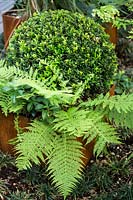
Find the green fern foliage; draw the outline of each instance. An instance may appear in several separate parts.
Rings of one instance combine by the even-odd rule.
[[[87,142],[89,142],[91,137],[92,136],[96,134],[97,132],[96,142],[94,148],[94,154],[97,156],[99,156],[100,153],[103,152],[103,151],[107,144],[113,143],[114,144],[118,144],[120,143],[118,135],[114,128],[108,124],[104,122],[98,122],[100,123],[96,123],[94,127],[90,131],[91,135],[89,139],[89,136]]]
[[[94,152],[97,156],[102,152],[106,145],[106,144],[113,143],[119,143],[119,139],[118,138],[117,133],[113,127],[106,123],[102,121],[104,116],[96,111],[88,111],[81,109],[75,108],[77,107],[71,107],[73,108],[69,108],[68,111],[59,111],[55,116],[54,124],[55,122],[54,129],[57,131],[61,132],[65,132],[69,135],[73,135],[79,137],[83,136],[85,140],[86,139],[87,139],[87,143],[89,143],[93,140],[96,140],[95,149],[94,147]]]
[[[0,83],[2,83],[3,79],[7,84],[3,87],[7,86],[11,88],[17,88],[25,86],[25,85],[33,89],[35,89],[36,94],[43,96],[46,96],[46,98],[49,98],[56,95],[61,97],[61,99],[63,95],[61,94],[65,94],[64,95],[69,93],[69,94],[71,97],[70,93],[73,91],[69,90],[64,90],[66,91],[60,90],[61,91],[57,90],[56,91],[52,90],[48,90],[48,89],[45,83],[45,80],[42,82],[38,80],[36,76],[37,76],[37,70],[34,71],[34,73],[32,68],[27,72],[21,70],[17,67],[10,67],[2,66],[4,67],[0,67]]]
[[[52,133],[53,132],[51,127],[48,125],[42,122],[34,120],[28,128],[27,127],[28,131],[26,133],[18,134],[18,136],[14,142],[16,145],[17,154],[19,155],[16,160],[17,168],[18,166],[19,170],[30,168],[33,162],[37,164],[40,164],[40,160],[44,161],[44,153],[47,157],[48,154],[49,156],[51,152],[53,147],[52,144],[54,137]]]
[[[23,108],[24,104],[25,104],[24,101],[16,101],[14,97],[14,94],[13,93],[9,95],[8,90],[7,92],[3,91],[4,92],[0,91],[0,105],[1,109],[5,115],[6,116],[7,116],[9,112],[13,112],[16,113]]]
[[[71,108],[70,108],[66,111],[60,110],[55,116],[55,121],[54,119],[55,126],[54,124],[54,129],[60,131],[58,132],[63,132],[61,131],[68,133],[69,135],[73,135],[79,137],[83,136],[84,133],[88,131],[91,126],[91,120],[89,121],[86,116],[87,116],[88,111],[82,110],[77,109],[79,108],[73,107]]]
[[[40,165],[40,160],[44,162],[44,153],[47,157],[48,161],[48,173],[52,179],[53,184],[57,187],[60,193],[65,197],[72,191],[76,184],[82,176],[83,161],[80,158],[84,156],[82,152],[83,146],[82,148],[82,143],[76,140],[76,137],[65,134],[58,134],[54,133],[51,126],[41,121],[34,120],[27,129],[29,130],[25,133],[18,134],[18,138],[14,140],[14,144],[16,144],[16,148],[18,156],[16,160],[16,163],[19,170],[30,168],[33,162]]]
[[[0,105],[1,107],[3,112],[7,115],[8,112],[21,112],[25,105],[27,105],[31,98],[34,97],[39,96],[44,98],[42,99],[46,99],[49,100],[52,105],[66,104],[70,103],[71,100],[72,102],[72,97],[74,98],[70,89],[65,88],[65,90],[60,90],[60,91],[56,89],[52,90],[48,88],[45,84],[45,81],[42,82],[36,79],[37,70],[34,73],[32,68],[28,71],[30,72],[25,72],[16,67],[11,67],[1,66],[0,69],[0,98],[1,96]]]
[[[78,99],[81,95],[85,85],[84,85],[72,95],[72,90],[65,88],[65,82],[64,85],[64,90],[58,90],[54,88],[47,87],[46,81],[41,81],[37,80],[36,75],[37,72],[33,72],[32,67],[29,72],[24,72],[18,68],[2,66],[0,61],[0,106],[2,110],[6,115],[10,112],[21,113],[23,109],[31,106],[30,112],[32,112],[32,103],[36,105],[36,111],[43,109],[45,117],[41,117],[40,112],[38,117],[32,121],[26,129],[26,132],[19,128],[16,121],[16,129],[20,132],[17,137],[13,142],[16,146],[16,152],[17,156],[16,163],[19,170],[30,168],[33,162],[39,165],[41,161],[45,161],[44,155],[47,156],[48,167],[47,171],[50,176],[53,183],[65,199],[75,187],[82,176],[83,166],[82,157],[84,156],[82,143],[76,140],[77,137],[83,137],[87,144],[95,140],[94,153],[97,156],[103,151],[107,144],[111,143],[118,144],[120,143],[119,138],[115,129],[115,126],[125,126],[129,128],[133,128],[133,94],[123,94],[110,97],[109,94],[103,96],[102,94],[94,100],[89,100],[86,102],[79,104]]]
[[[64,199],[69,195],[76,186],[77,182],[82,178],[82,173],[83,163],[81,159],[82,156],[83,158],[82,151],[82,144],[78,141],[77,141],[75,137],[67,135],[68,134],[61,134],[63,135],[58,135],[54,143],[54,149],[50,158],[48,162],[49,166],[48,167],[48,172],[52,178],[52,180],[53,184],[57,187],[59,192],[64,196]]]
[[[109,94],[108,94],[104,96],[103,94],[99,95],[96,99],[92,100],[89,100],[89,101],[82,104],[84,106],[89,109],[92,108],[98,111],[103,113],[104,117],[117,126],[121,126],[133,129],[133,94],[127,94],[123,93],[122,95],[109,96]]]
[[[2,82],[2,80],[5,81],[14,79],[25,78],[35,80],[37,80],[37,70],[33,71],[32,67],[28,72],[21,70],[17,67],[12,66],[8,66],[8,67],[3,63],[5,62],[1,62],[0,65],[0,82]]]
[[[113,109],[110,111],[107,110],[105,114],[105,115],[113,125],[114,124],[116,125],[114,126],[126,128],[133,129],[133,110],[129,111],[130,112],[126,112],[120,113],[118,112],[114,109]]]
[[[108,108],[110,110],[114,109],[118,111],[116,112],[122,113],[120,112],[125,112],[125,113],[129,111],[133,110],[133,94],[128,94],[122,93],[124,94],[120,95],[109,96],[109,94],[106,94],[104,97],[103,94],[99,96],[99,97],[92,101],[90,105],[92,106],[93,105],[98,106],[98,104],[101,108],[101,105],[103,109]]]

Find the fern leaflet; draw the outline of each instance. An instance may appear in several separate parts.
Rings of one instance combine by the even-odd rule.
[[[119,140],[117,134],[114,129],[113,127],[102,121],[103,116],[102,114],[95,111],[88,111],[76,108],[75,107],[73,108],[68,109],[68,111],[60,111],[55,115],[55,119],[54,121],[55,125],[54,126],[54,130],[61,132],[65,132],[69,135],[72,135],[80,137],[83,136],[85,140],[86,138],[88,143],[96,139],[96,143],[95,147],[94,152],[97,156],[102,152],[107,143],[119,143]],[[97,144],[98,142],[98,146]]]
[[[76,138],[72,136],[68,136],[67,134],[61,134],[63,135],[58,135],[57,138],[54,143],[54,149],[50,158],[48,162],[49,166],[48,167],[48,172],[52,178],[52,180],[53,184],[57,187],[59,191],[64,197],[64,200],[68,194],[75,188],[76,184],[82,176],[82,170],[83,164],[81,158],[82,156],[83,158],[82,151],[82,144],[75,139]]]
[[[66,111],[64,111],[62,110],[57,113],[56,112],[54,123],[55,123],[54,128],[54,130],[61,132],[66,132],[70,135],[73,135],[79,137],[83,136],[92,126],[92,120],[91,118],[87,118],[89,111],[84,110],[76,108],[77,107],[73,107],[71,108],[70,108]],[[95,121],[101,119],[101,116],[99,116],[95,114]]]
[[[104,109],[107,108],[110,110],[114,109],[118,111],[117,112],[121,113],[123,112],[127,112],[133,110],[133,94],[127,94],[123,93],[122,95],[109,96],[109,94],[106,94],[104,97],[103,94],[99,95],[99,97],[93,100],[88,102],[87,104],[86,102],[86,106],[88,103],[88,106],[99,106],[98,108]]]
[[[133,129],[133,113],[132,109],[131,111],[127,113],[128,112],[124,113],[124,111],[122,114],[113,109],[113,111],[112,109],[109,113],[108,109],[105,113],[105,116],[108,118],[111,123],[115,124],[115,126],[120,127],[118,126],[122,127],[126,127],[130,129]]]
[[[7,93],[3,91],[4,92],[0,91],[0,106],[6,117],[7,116],[8,112],[18,112],[20,109],[21,111],[24,105],[24,102],[20,101],[16,101],[11,94],[10,97],[7,91]]]
[[[28,128],[27,127],[28,131],[26,133],[18,134],[17,139],[14,140],[15,145],[16,143],[16,148],[18,155],[18,156],[16,160],[17,166],[20,170],[22,169],[26,169],[31,167],[32,163],[33,162],[37,164],[40,164],[40,159],[44,161],[44,154],[46,155],[50,155],[51,152],[53,147],[52,145],[52,141],[54,138],[53,134],[51,133],[53,132],[51,127],[50,126],[50,125],[45,124],[42,122],[34,120]]]
[[[97,111],[103,113],[104,116],[112,122],[119,126],[127,127],[131,129],[133,128],[133,94],[124,94],[124,93],[121,95],[117,95],[109,97],[109,93],[105,96],[102,95],[104,94],[99,95],[99,97],[93,100],[88,100],[90,101],[81,104],[81,105],[86,107],[86,108],[90,109],[91,107]]]

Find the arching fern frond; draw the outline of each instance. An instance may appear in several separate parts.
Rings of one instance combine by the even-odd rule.
[[[105,95],[107,96],[99,95],[99,97],[93,100],[89,100],[89,101],[82,104],[84,106],[89,109],[92,108],[99,112],[102,112],[107,120],[108,118],[109,120],[109,121],[116,124],[116,126],[120,126],[127,127],[131,129],[133,128],[133,94],[127,94],[123,93],[122,95],[109,96],[109,94]]]
[[[88,143],[93,140],[95,141],[94,153],[98,156],[104,148],[107,143],[119,143],[119,139],[114,129],[109,125],[104,122],[102,122],[103,116],[97,112],[92,110],[88,111],[80,109],[74,107],[65,111],[60,111],[55,114],[55,120],[49,124],[44,124],[44,122],[38,121],[34,121],[28,129],[28,132],[23,134],[18,135],[18,139],[16,141],[16,149],[19,155],[17,159],[17,165],[19,169],[26,169],[31,166],[31,163],[34,162],[39,165],[40,159],[43,160],[43,154],[47,155],[48,161],[48,172],[51,178],[53,183],[58,189],[61,194],[65,197],[75,188],[76,184],[81,177],[83,164],[81,158],[83,155],[82,151],[83,149],[82,144],[78,141],[76,139],[77,136],[84,136]]]
[[[19,87],[22,86],[26,85],[32,88],[36,89],[36,90],[40,96],[40,93],[42,96],[47,94],[47,96],[48,98],[54,95],[60,95],[64,93],[65,94],[71,93],[73,92],[69,89],[70,90],[60,90],[60,91],[55,89],[55,88],[51,90],[48,90],[47,84],[47,80],[43,80],[43,81],[38,80],[37,75],[38,71],[36,70],[34,71],[32,67],[27,71],[29,72],[21,70],[17,67],[12,66],[7,67],[6,65],[0,67],[0,83],[4,81],[5,82],[10,83],[9,86]],[[47,90],[47,92],[44,91]]]
[[[22,77],[20,78],[25,78],[34,80],[38,79],[36,78],[37,76],[37,70],[34,71],[32,68],[32,66],[29,71],[24,71],[18,68],[19,67],[12,66],[8,66],[7,68],[6,64],[2,63],[0,66],[0,82],[5,80],[7,81],[8,79],[8,81],[13,79],[14,78],[16,79]]]
[[[54,143],[54,149],[50,158],[48,162],[49,166],[48,167],[48,172],[52,178],[52,180],[53,184],[57,187],[58,191],[64,196],[64,200],[68,194],[69,195],[76,186],[77,182],[82,178],[82,172],[83,164],[81,158],[82,156],[83,158],[82,151],[82,144],[78,141],[77,141],[75,137],[67,135],[68,134],[61,134],[63,135],[58,135]]]
[[[72,108],[71,108],[66,111],[60,111],[55,115],[54,126],[54,130],[61,132],[66,132],[66,134],[71,135],[73,135],[79,137],[83,136],[85,140],[86,138],[88,143],[95,139],[96,141],[94,152],[97,156],[102,152],[106,145],[106,144],[111,143],[119,143],[119,137],[118,137],[116,132],[113,127],[103,121],[103,116],[102,114],[92,110],[88,111],[80,109],[74,107]]]
[[[112,111],[106,110],[105,114],[106,118],[108,118],[109,121],[113,124],[115,124],[115,126],[120,127],[126,128],[133,129],[133,110],[130,111],[125,113],[124,112],[122,113],[117,112],[115,109],[110,110]]]
[[[87,101],[89,102],[85,104],[87,105],[88,103],[88,106],[96,106],[100,109],[104,109],[108,108],[109,110],[113,110],[113,109],[120,113],[125,112],[125,113],[129,111],[133,110],[133,94],[127,94],[123,93],[122,95],[109,96],[109,94],[107,94],[104,96],[103,94],[99,95],[99,97],[91,101]]]
[[[83,162],[80,158],[84,156],[82,152],[83,146],[82,148],[82,143],[76,140],[76,137],[65,134],[55,134],[52,129],[50,125],[46,124],[43,122],[35,120],[28,128],[28,131],[25,133],[18,134],[17,140],[16,138],[13,143],[16,144],[16,148],[18,156],[16,160],[17,167],[21,170],[31,167],[32,163],[40,164],[40,160],[44,161],[44,153],[47,157],[48,163],[48,173],[52,179],[53,184],[57,187],[60,193],[65,197],[73,190],[77,182],[82,178],[82,174]]]
[[[86,116],[87,116],[88,111],[82,110],[77,109],[79,108],[73,107],[71,108],[70,108],[66,111],[64,111],[62,110],[57,113],[56,112],[54,123],[55,123],[54,128],[54,130],[61,132],[66,132],[70,135],[73,135],[79,137],[83,136],[83,134],[87,131],[88,131],[91,126],[91,120],[89,121]]]
[[[15,101],[14,96],[13,96],[10,94],[9,96],[8,92],[0,91],[0,106],[2,111],[5,115],[6,117],[9,112],[13,112],[17,113],[18,111],[22,109],[25,103],[24,101]]]
[[[52,134],[53,132],[51,126],[39,121],[34,120],[31,124],[32,125],[27,128],[28,130],[27,132],[22,134],[18,134],[17,138],[15,139],[13,143],[16,144],[16,148],[18,156],[16,160],[17,167],[21,170],[24,169],[30,168],[33,162],[37,164],[40,164],[40,160],[43,160],[44,162],[44,154],[48,156],[51,152],[53,147],[52,144],[52,143],[54,139],[54,135]]]
[[[20,78],[17,80],[15,80],[10,83],[10,86],[15,87],[25,86],[26,85],[30,87],[31,88],[35,89],[34,92],[35,93],[41,96],[44,96],[46,98],[52,98],[53,96],[57,96],[59,99],[60,97],[65,99],[65,97],[68,98],[68,97],[72,97],[74,95],[70,94],[73,92],[70,90],[50,90],[45,86],[41,84],[43,83],[37,80],[35,80],[24,78]]]
[[[20,111],[23,107],[30,99],[32,97],[40,96],[50,101],[50,104],[56,105],[70,103],[73,96],[72,91],[67,89],[66,87],[66,90],[51,90],[47,88],[44,81],[37,80],[36,75],[37,75],[37,71],[33,72],[33,68],[30,68],[29,72],[27,72],[23,71],[18,68],[14,67],[8,67],[4,66],[0,67],[0,93],[3,98],[1,98],[1,106],[4,113],[7,114],[7,112],[13,112]]]
[[[100,153],[103,152],[103,151],[107,144],[113,143],[114,144],[120,144],[120,143],[119,139],[118,134],[113,127],[108,124],[104,122],[97,122],[99,123],[94,123],[93,127],[89,130],[88,138],[87,135],[83,138],[86,138],[87,139],[87,143],[88,143],[94,139],[95,139],[94,151],[93,151],[96,156],[99,156]]]

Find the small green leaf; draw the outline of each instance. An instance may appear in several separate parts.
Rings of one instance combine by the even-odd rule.
[[[27,111],[30,112],[33,108],[33,102],[31,102],[27,104]]]

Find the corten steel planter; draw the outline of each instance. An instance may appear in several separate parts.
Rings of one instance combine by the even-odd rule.
[[[6,153],[10,153],[8,154],[14,155],[15,151],[14,150],[14,146],[10,144],[9,143],[10,140],[15,138],[17,136],[17,132],[15,128],[14,120],[15,118],[13,113],[10,114],[6,117],[0,110],[0,147],[1,151],[5,152]],[[84,150],[83,151],[84,157],[82,159],[84,163],[84,165],[88,165],[87,164],[91,158],[93,153],[94,141],[86,145],[85,146],[85,141],[83,141],[82,137],[80,137],[76,139],[81,142],[84,146]],[[22,128],[24,128],[28,126],[28,124],[30,121],[29,119],[23,116],[19,116],[19,126]]]
[[[28,19],[28,18],[25,13],[25,10],[21,9],[19,10],[10,10],[2,15],[3,21],[4,36],[5,48],[5,50],[8,46],[10,37],[11,37],[15,29],[16,28],[24,21]],[[112,23],[105,23],[104,22],[103,27],[105,27],[105,32],[110,35],[110,40],[115,46],[117,43],[117,39],[118,41],[117,34],[117,28],[112,25]],[[21,15],[18,14],[21,13]],[[23,16],[22,14],[23,12]]]
[[[17,134],[17,130],[15,129],[15,125],[14,121],[15,117],[13,113],[8,114],[7,118],[0,110],[0,150],[1,150],[6,153],[8,153],[13,155],[15,153],[14,150],[14,146],[10,144],[9,145],[9,140],[16,138]],[[87,144],[86,145],[86,141],[81,137],[77,137],[77,140],[82,143],[84,147],[83,151],[84,157],[81,158],[84,164],[84,165],[88,165],[87,164],[90,160],[92,158],[94,146],[95,144],[95,140]],[[27,127],[30,121],[31,120],[24,116],[22,116],[20,115],[18,119],[19,125],[22,128],[26,131],[26,127]],[[114,85],[109,89],[110,96],[114,96],[115,94],[115,85]]]
[[[2,17],[3,21],[4,38],[5,45],[5,49],[7,48],[9,41],[16,27],[17,28],[24,20],[25,22],[26,18],[24,14],[24,11],[26,10],[10,10],[7,12],[3,13]],[[21,12],[21,16],[20,14]]]
[[[17,132],[15,128],[14,120],[15,118],[13,113],[10,114],[6,117],[0,110],[0,148],[3,152],[7,153],[14,154],[14,152],[13,145],[9,144],[9,140],[10,140],[16,137],[17,136]],[[18,122],[19,120],[19,125],[21,128],[25,128],[28,125],[29,119],[23,116],[19,116]]]
[[[110,42],[114,44],[115,45],[116,45],[118,40],[117,29],[118,28],[114,27],[112,23],[106,23],[104,24],[103,25],[104,29],[105,27],[105,31],[110,37]]]
[[[87,144],[86,143],[85,139],[84,141],[82,137],[77,137],[77,140],[83,144],[84,148],[82,151],[83,155],[85,156],[81,158],[85,166],[86,166],[92,157],[93,155],[93,151],[95,143],[95,140],[94,140],[91,142]]]

